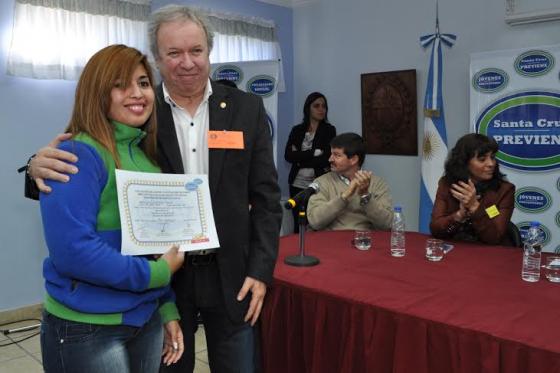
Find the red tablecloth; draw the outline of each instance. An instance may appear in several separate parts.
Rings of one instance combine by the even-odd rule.
[[[429,262],[424,258],[426,236],[408,232],[406,236],[406,256],[402,258],[390,257],[389,232],[373,232],[373,248],[369,251],[357,251],[351,245],[352,231],[306,233],[306,254],[315,256],[321,260],[319,265],[305,268],[289,266],[283,263],[285,256],[299,254],[298,235],[281,238],[279,257],[274,276],[275,280],[268,293],[262,315],[263,365],[267,373],[387,372],[396,373],[496,373],[539,373],[560,372],[560,284],[549,283],[543,275],[538,283],[528,283],[520,279],[522,252],[518,249],[468,244],[455,242],[455,248],[440,262]]]

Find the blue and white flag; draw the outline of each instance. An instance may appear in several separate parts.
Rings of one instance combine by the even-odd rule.
[[[429,233],[429,225],[439,180],[443,173],[445,160],[448,153],[442,94],[442,43],[449,47],[453,45],[456,39],[455,35],[439,33],[439,27],[436,27],[436,34],[421,36],[420,41],[422,47],[426,48],[432,43],[431,58],[424,105],[424,133],[422,151],[422,178],[420,194],[419,227],[419,232]]]

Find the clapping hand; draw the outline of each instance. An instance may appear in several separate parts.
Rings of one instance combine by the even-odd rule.
[[[350,183],[347,190],[343,194],[343,198],[347,200],[349,198],[353,195],[356,194],[360,195],[367,194],[372,175],[371,171],[358,170],[356,173]]]
[[[467,183],[463,181],[459,181],[451,185],[450,191],[453,197],[459,201],[460,205],[460,211],[462,210],[466,213],[472,214],[478,209],[479,203],[476,188],[474,184],[470,178]]]
[[[356,172],[356,174],[353,180],[357,180],[357,187],[356,191],[358,195],[363,195],[368,193],[368,191],[372,175],[371,171],[360,170]]]

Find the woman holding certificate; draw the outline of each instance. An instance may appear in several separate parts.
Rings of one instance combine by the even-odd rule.
[[[115,169],[149,172],[160,172],[156,162],[156,119],[154,108],[153,76],[146,57],[134,48],[114,44],[99,51],[87,62],[77,85],[74,108],[67,130],[73,137],[58,147],[76,155],[79,171],[66,183],[52,181],[49,186],[57,193],[41,194],[40,199],[45,238],[49,252],[43,267],[46,290],[41,338],[43,366],[46,372],[154,372],[158,372],[162,357],[165,364],[175,363],[181,356],[184,348],[178,313],[169,285],[171,276],[182,264],[185,255],[173,247],[159,259],[120,255],[121,233],[115,179]]]

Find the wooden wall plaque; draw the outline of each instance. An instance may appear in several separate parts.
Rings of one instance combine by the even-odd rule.
[[[416,70],[407,70],[362,74],[361,79],[362,109],[362,135],[367,145],[367,154],[407,155],[418,156],[416,81]]]

